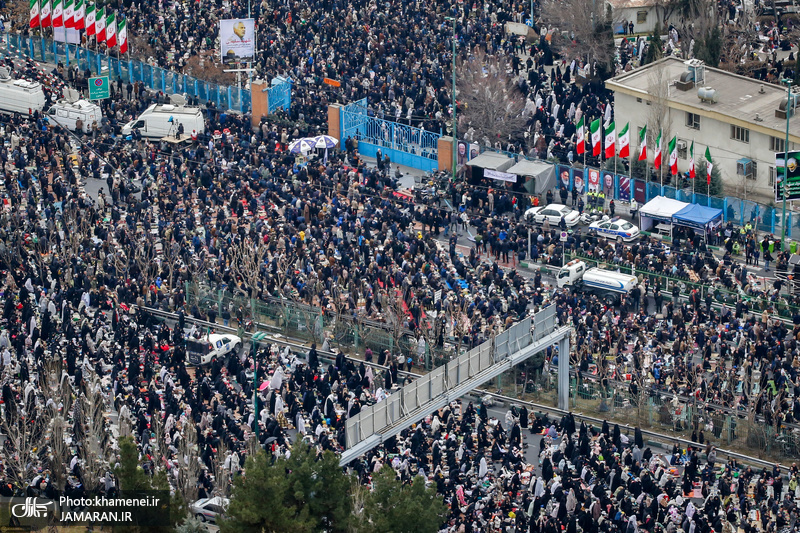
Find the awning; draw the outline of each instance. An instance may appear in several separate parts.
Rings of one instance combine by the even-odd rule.
[[[539,161],[521,160],[507,170],[507,172],[523,176],[537,176],[543,172],[547,172],[553,169],[553,164]]]
[[[640,210],[640,216],[647,217],[671,223],[673,215],[689,205],[689,204],[677,200],[662,196],[657,196],[644,205]]]
[[[469,166],[504,172],[508,170],[514,163],[514,159],[502,154],[494,152],[485,152],[465,163]]]
[[[718,224],[722,221],[723,213],[722,209],[707,207],[696,204],[690,204],[673,215],[672,219],[675,224],[704,230],[710,225],[714,225]]]
[[[528,190],[534,194],[542,194],[556,186],[555,166],[553,164],[541,161],[521,160],[506,171],[509,173],[516,174],[520,176],[530,176],[535,178],[534,190]]]

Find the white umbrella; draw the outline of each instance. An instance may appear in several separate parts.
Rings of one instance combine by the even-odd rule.
[[[321,135],[314,138],[314,144],[316,148],[325,148],[324,163],[327,163],[328,153],[328,149],[334,147],[339,143],[338,139],[328,135]]]
[[[327,149],[335,147],[339,143],[338,139],[328,135],[321,135],[314,138],[314,144],[316,148],[323,148]]]
[[[315,148],[314,143],[314,139],[308,138],[301,138],[290,143],[288,147],[289,152],[297,154],[302,153],[306,153],[311,151]]]

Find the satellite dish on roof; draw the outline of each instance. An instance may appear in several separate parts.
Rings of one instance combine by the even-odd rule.
[[[179,94],[174,94],[170,95],[170,103],[171,103],[176,106],[184,106],[186,103],[186,99],[183,95]]]
[[[64,99],[69,103],[75,103],[80,99],[80,95],[77,90],[70,88],[65,88],[64,93]]]

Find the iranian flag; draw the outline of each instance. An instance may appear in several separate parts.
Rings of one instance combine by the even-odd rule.
[[[52,27],[63,27],[63,5],[62,0],[53,0],[52,21]]]
[[[85,25],[85,4],[84,0],[78,0],[75,5],[74,12],[74,28],[78,30],[84,29]]]
[[[629,124],[628,122],[619,135],[619,157],[624,158],[628,158],[630,155],[630,145]]]
[[[65,0],[64,5],[64,15],[63,13],[64,27],[67,28],[74,28],[74,18],[73,20],[74,12],[74,0]]]
[[[106,25],[105,12],[104,6],[96,11],[95,24],[95,33],[97,45],[98,44],[105,42],[106,38],[105,23]]]
[[[689,175],[690,179],[695,179],[696,174],[695,171],[695,164],[693,150],[694,152],[694,145],[693,140],[689,151]]]
[[[593,149],[593,156],[599,156],[601,152],[601,138],[600,119],[597,119],[590,124],[591,138]]]
[[[605,132],[605,158],[610,159],[614,157],[616,152],[616,137],[615,124],[612,120],[607,126]]]
[[[585,132],[584,117],[581,118],[577,125],[577,142],[576,151],[578,155],[584,154],[586,152],[585,139]]]
[[[52,23],[51,12],[52,11],[51,0],[43,0],[41,4],[39,17],[41,28],[51,27]]]
[[[106,18],[106,44],[108,48],[112,48],[116,45],[117,41],[116,36],[116,26],[115,13],[113,12]]]
[[[662,159],[661,134],[660,130],[656,142],[655,154],[654,161],[654,165],[655,169],[659,169],[661,166]]]
[[[711,184],[711,178],[713,166],[714,166],[712,162],[709,148],[707,146],[705,153],[705,157],[707,165],[707,184]]]
[[[125,54],[128,50],[127,25],[125,17],[120,21],[119,25],[117,34],[118,34],[117,40],[118,40],[119,49],[120,53]]]
[[[30,0],[30,28],[34,28],[39,27],[40,23],[39,12],[39,4],[38,0]]]
[[[669,163],[670,173],[673,175],[677,175],[678,171],[677,162],[678,158],[677,149],[677,138],[675,135],[668,145],[669,155]]]
[[[638,160],[641,161],[647,161],[647,146],[646,142],[647,136],[647,130],[646,125],[640,130],[639,136],[640,154]]]
[[[95,34],[95,20],[96,12],[95,5],[91,4],[86,7],[85,22],[85,26],[87,37]]]

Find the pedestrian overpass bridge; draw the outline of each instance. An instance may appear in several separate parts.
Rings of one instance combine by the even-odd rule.
[[[346,450],[341,454],[340,465],[344,466],[440,408],[459,398],[532,356],[554,345],[559,347],[558,407],[567,411],[569,398],[569,342],[571,327],[567,326],[557,327],[556,305],[550,306],[515,324],[500,334],[399,389],[377,404],[366,407],[357,415],[346,421]]]

